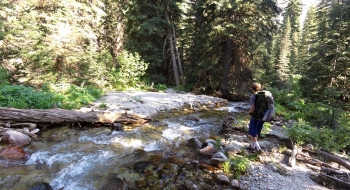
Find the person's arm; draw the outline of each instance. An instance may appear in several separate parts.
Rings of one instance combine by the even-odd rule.
[[[248,112],[248,114],[252,114],[255,110],[255,95],[251,95],[250,100],[249,104],[250,102],[250,108]]]
[[[251,104],[251,108],[249,109],[248,114],[252,114],[255,110],[255,104]]]

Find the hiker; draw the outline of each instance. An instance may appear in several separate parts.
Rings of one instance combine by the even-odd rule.
[[[260,151],[261,149],[261,148],[258,142],[258,137],[260,136],[264,123],[265,122],[254,117],[255,107],[255,100],[257,92],[262,90],[262,87],[260,83],[256,82],[255,81],[252,85],[252,90],[253,94],[251,94],[250,99],[250,108],[248,112],[251,116],[250,120],[248,133],[250,138],[252,140],[252,144],[251,142],[249,149],[253,150],[257,149],[256,150]]]

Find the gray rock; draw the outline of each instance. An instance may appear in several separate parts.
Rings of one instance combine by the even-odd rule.
[[[192,138],[188,140],[188,145],[191,147],[202,148],[203,145],[202,144],[197,138]]]
[[[242,147],[235,143],[233,143],[231,144],[226,147],[225,148],[225,152],[229,155],[236,155],[236,154],[241,152]]]
[[[229,179],[226,175],[222,174],[216,174],[216,180],[221,183],[230,184],[230,180]]]
[[[27,145],[31,143],[31,138],[25,134],[22,133],[14,130],[8,130],[2,133],[2,135],[3,139],[1,140],[9,142],[11,144],[18,146],[23,146]]]
[[[240,184],[239,184],[238,180],[232,180],[231,182],[231,186],[234,188],[239,188]]]
[[[210,146],[206,146],[205,148],[199,150],[200,154],[210,156],[214,155],[217,151],[216,148]]]

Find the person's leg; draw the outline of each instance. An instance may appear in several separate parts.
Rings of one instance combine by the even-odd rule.
[[[261,148],[258,142],[258,137],[261,136],[261,133],[264,123],[263,121],[259,121],[257,124],[257,135],[255,139],[257,140],[254,142],[254,146],[255,146],[257,150],[261,150]]]
[[[255,147],[256,149],[255,144],[255,143],[257,140],[258,130],[257,126],[258,128],[259,121],[251,118],[250,120],[248,132],[250,138],[252,142],[250,146],[250,147],[254,149]]]

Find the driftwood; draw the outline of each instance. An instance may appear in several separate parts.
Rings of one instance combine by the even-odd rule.
[[[86,123],[90,123],[97,124],[95,123],[108,124],[118,123],[127,124],[143,124],[148,122],[149,120],[147,117],[143,116],[125,113],[108,112],[94,111],[86,111],[86,112],[74,110],[52,109],[45,110],[31,109],[0,108],[0,123],[35,123],[42,126],[50,126],[60,124]]]

